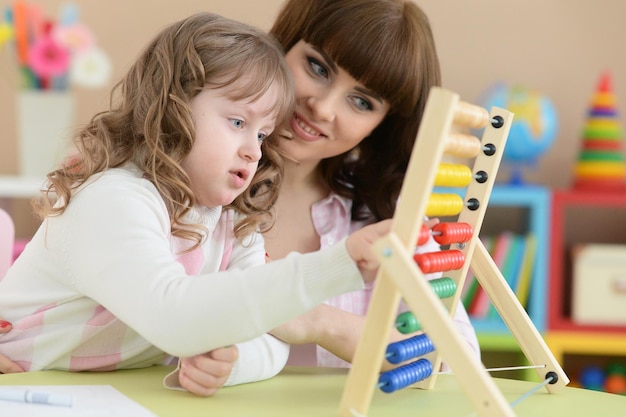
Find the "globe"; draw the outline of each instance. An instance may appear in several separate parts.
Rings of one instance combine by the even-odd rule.
[[[513,120],[503,156],[503,164],[510,164],[512,171],[511,183],[523,183],[522,172],[524,168],[534,166],[539,158],[552,146],[558,133],[558,119],[556,111],[551,101],[545,94],[525,86],[510,86],[504,83],[496,83],[485,92],[479,103],[488,110],[493,106],[504,108],[514,113]]]

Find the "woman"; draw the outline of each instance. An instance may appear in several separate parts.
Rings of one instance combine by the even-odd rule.
[[[392,217],[430,87],[440,84],[440,69],[433,37],[427,17],[412,0],[288,0],[270,32],[283,44],[296,88],[296,110],[288,125],[291,137],[275,137],[284,156],[283,179],[275,206],[277,223],[264,235],[268,257],[278,260],[293,251],[304,253],[331,246],[349,233],[369,223]],[[318,345],[315,363],[320,366],[348,366],[358,342],[371,294],[371,286],[363,290],[339,296],[271,333],[292,344],[314,343]],[[457,327],[478,356],[479,350],[475,334],[463,307],[459,306],[455,319]],[[432,240],[421,251],[432,251],[438,248]],[[393,339],[403,338],[396,331]]]

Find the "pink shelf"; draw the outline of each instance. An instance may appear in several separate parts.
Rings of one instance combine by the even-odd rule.
[[[568,245],[580,242],[571,242],[572,229],[577,228],[578,224],[567,224],[567,211],[573,209],[582,209],[595,210],[585,219],[590,222],[600,221],[601,210],[615,209],[621,220],[626,219],[626,193],[567,190],[553,191],[551,220],[550,273],[548,303],[548,328],[552,330],[603,333],[626,333],[626,326],[579,324],[573,321],[570,314],[571,307],[567,301],[572,299],[571,288],[571,269],[568,265]],[[622,236],[620,243],[626,244],[626,237],[621,229],[618,233]],[[597,239],[585,243],[605,243]],[[600,232],[606,234],[606,230]]]

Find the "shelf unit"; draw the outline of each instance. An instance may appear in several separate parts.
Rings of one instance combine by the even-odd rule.
[[[552,200],[550,253],[550,272],[548,306],[548,332],[545,338],[546,342],[557,359],[576,386],[583,370],[590,366],[605,368],[610,362],[617,362],[626,365],[626,326],[619,325],[589,324],[579,323],[572,319],[573,279],[573,263],[572,248],[586,244],[626,244],[626,194],[617,192],[606,192],[571,190],[554,190]]]
[[[553,191],[551,220],[550,271],[548,313],[548,326],[551,331],[626,334],[626,326],[612,325],[593,325],[576,323],[571,319],[572,275],[571,248],[577,244],[596,243],[626,243],[626,194],[618,193],[568,190]],[[626,353],[626,344],[622,347]]]
[[[545,337],[546,342],[557,360],[566,371],[572,381],[573,386],[580,386],[578,380],[584,368],[591,366],[595,366],[605,369],[610,363],[617,362],[626,365],[626,334],[621,335],[613,333],[603,334],[598,334],[597,332],[551,331]]]

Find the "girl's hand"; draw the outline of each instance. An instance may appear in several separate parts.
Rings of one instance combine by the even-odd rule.
[[[436,225],[440,223],[440,219],[438,218],[429,218],[424,221],[424,225],[430,229],[431,229]]]
[[[2,355],[0,355],[0,374],[16,373],[23,372],[23,371],[18,365]],[[0,319],[0,334],[9,332],[12,328],[12,324],[6,321]]]
[[[389,219],[366,226],[350,235],[346,241],[346,248],[349,254],[357,265],[365,281],[369,282],[374,280],[380,263],[377,256],[372,249],[372,244],[382,237],[386,235],[390,232],[391,220]]]
[[[181,359],[179,377],[179,381],[182,387],[194,394],[207,397],[213,395],[224,385],[228,378],[238,357],[238,350],[236,346],[232,345],[224,348],[219,348],[203,354]]]

